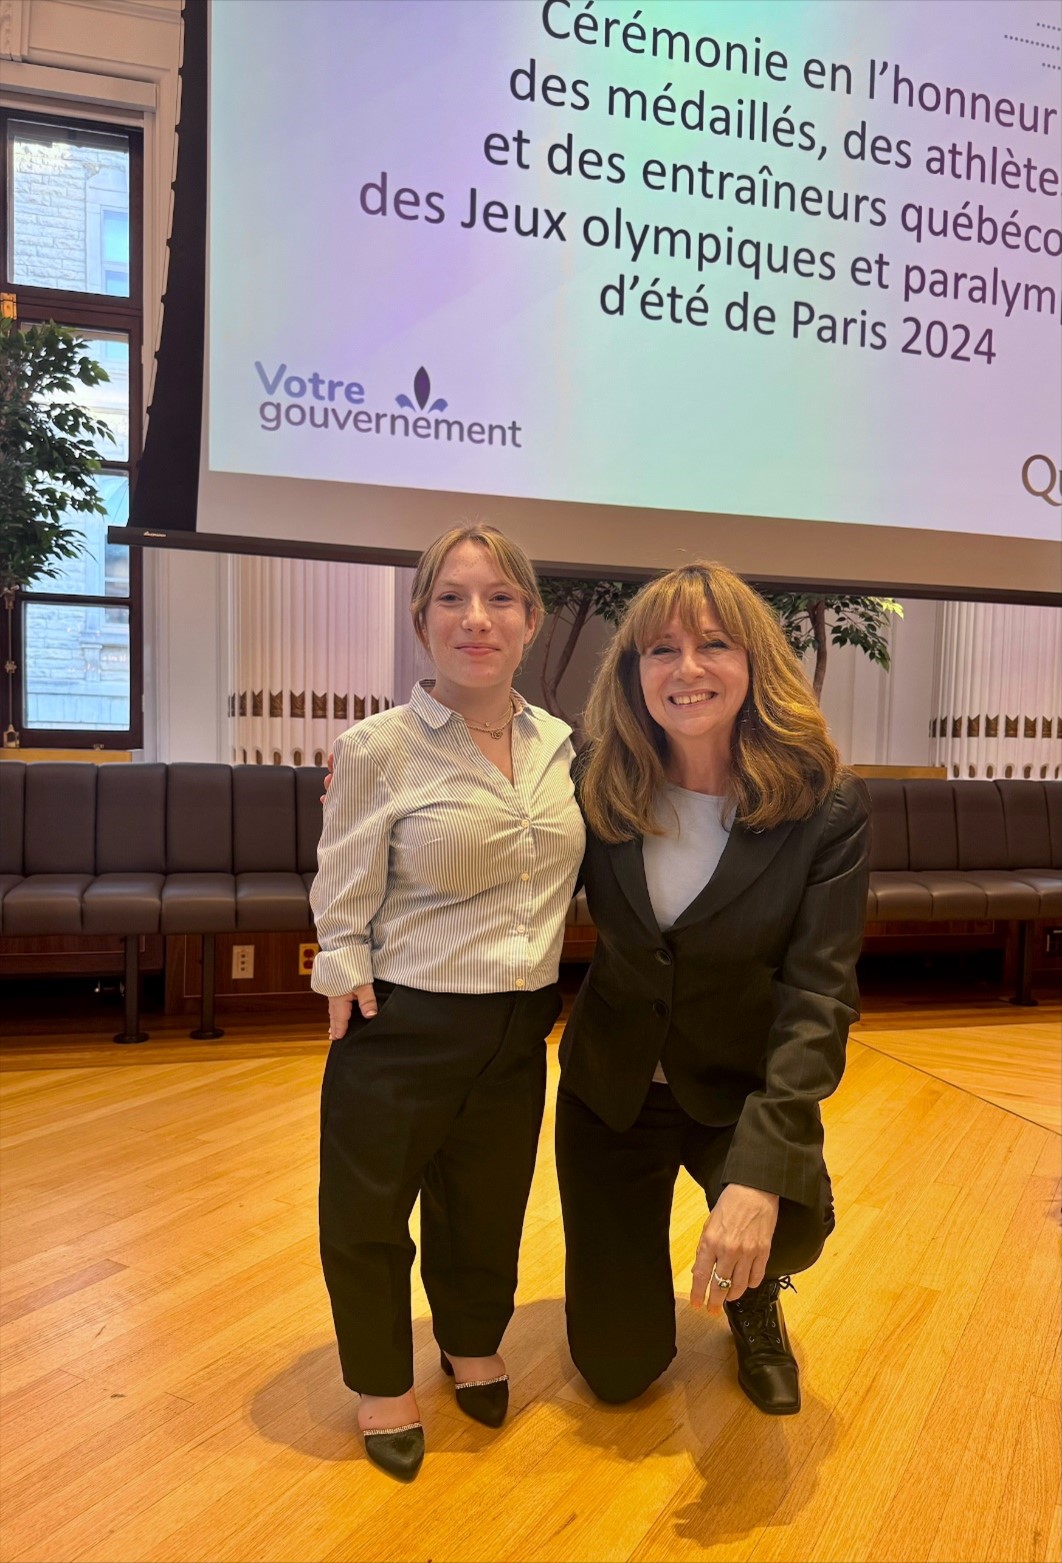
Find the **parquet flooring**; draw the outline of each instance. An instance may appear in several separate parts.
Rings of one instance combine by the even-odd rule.
[[[952,1007],[947,1027],[938,1024],[932,1010],[909,1005],[898,1011],[871,1012],[855,1033],[866,1043],[899,1060],[1057,1133],[1062,1133],[1062,1015],[1056,1003],[1045,1002],[1035,1008],[1017,1008],[1003,1002],[995,1005]]]
[[[497,1435],[462,1418],[438,1369],[422,1292],[415,1293],[418,1386],[430,1453],[417,1483],[402,1489],[367,1465],[354,1429],[353,1399],[340,1383],[314,1231],[317,1092],[324,1051],[319,1018],[230,1023],[224,1042],[195,1044],[170,1031],[137,1049],[38,1022],[4,1044],[0,1322],[2,1553],[5,1563],[308,1563],[312,1560],[744,1560],[813,1563],[1006,1563],[1059,1558],[1059,1138],[1051,1129],[1059,1011],[872,1010],[857,1032],[844,1082],[824,1114],[840,1224],[821,1261],[786,1299],[787,1318],[803,1365],[804,1412],[792,1420],[761,1417],[737,1389],[727,1327],[679,1305],[680,1356],[664,1379],[635,1406],[597,1406],[564,1351],[561,1234],[547,1121],[527,1223],[519,1305],[504,1348],[513,1379],[513,1414]],[[697,1188],[682,1180],[672,1223],[676,1289],[683,1290],[704,1211]]]

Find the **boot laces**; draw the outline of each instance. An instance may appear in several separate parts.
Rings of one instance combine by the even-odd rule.
[[[729,1306],[736,1312],[743,1329],[743,1333],[750,1348],[757,1346],[757,1335],[765,1347],[779,1351],[784,1349],[775,1305],[781,1290],[796,1290],[790,1276],[784,1276],[773,1280],[768,1280]]]

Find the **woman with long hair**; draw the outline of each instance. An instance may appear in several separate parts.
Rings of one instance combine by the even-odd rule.
[[[524,552],[491,526],[464,526],[448,531],[423,553],[414,577],[411,605],[414,626],[436,669],[404,705],[361,721],[337,739],[311,900],[320,944],[311,985],[329,998],[330,1049],[323,1082],[320,1202],[321,1248],[345,1383],[360,1394],[358,1419],[369,1458],[400,1480],[415,1477],[424,1455],[424,1437],[413,1385],[409,1217],[421,1199],[421,1268],[443,1371],[453,1378],[459,1407],[482,1423],[498,1427],[508,1407],[508,1381],[499,1348],[513,1308],[521,1230],[532,1177],[545,1094],[545,1040],[560,1010],[556,981],[564,924],[585,838],[570,774],[573,755],[568,725],[522,700],[511,682],[544,614],[534,571]]]
[[[835,1222],[818,1105],[841,1081],[848,1028],[857,1014],[856,965],[866,910],[868,801],[863,783],[843,768],[802,670],[766,602],[721,564],[697,563],[655,579],[635,597],[602,662],[590,696],[579,792],[589,832],[584,872],[589,910],[598,930],[596,953],[565,1030],[557,1118],[557,1158],[566,1240],[566,1309],[572,1358],[595,1393],[609,1402],[634,1398],[665,1370],[675,1353],[675,1305],[668,1220],[678,1171],[683,1165],[703,1187],[710,1212],[694,1258],[690,1303],[725,1313],[736,1345],[740,1386],[761,1411],[782,1416],[800,1409],[798,1374],[778,1300],[791,1275],[815,1263]]]

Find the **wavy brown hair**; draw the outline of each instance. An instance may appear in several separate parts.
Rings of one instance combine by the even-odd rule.
[[[501,576],[513,585],[523,600],[528,617],[533,618],[534,630],[529,646],[543,624],[545,610],[533,565],[524,550],[491,524],[466,523],[455,526],[435,539],[420,556],[411,589],[410,610],[417,637],[426,648],[425,617],[442,567],[451,550],[465,542],[472,542],[484,548],[489,553]]]
[[[721,563],[697,562],[650,581],[632,601],[596,673],[584,720],[591,748],[582,779],[581,798],[588,823],[598,837],[611,843],[662,832],[655,816],[659,793],[667,782],[668,741],[664,730],[649,714],[642,694],[639,664],[642,654],[674,616],[694,634],[701,630],[707,603],[713,605],[722,629],[747,653],[750,687],[733,731],[728,799],[740,824],[757,831],[810,816],[833,788],[842,766],[811,688],[770,607],[754,590]]]

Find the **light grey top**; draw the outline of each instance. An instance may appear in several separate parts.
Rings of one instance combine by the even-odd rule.
[[[648,889],[655,917],[662,931],[670,928],[713,876],[728,839],[728,827],[723,820],[724,798],[667,785],[658,807],[657,821],[669,834],[643,837],[643,861]]]
[[[362,720],[334,741],[335,779],[328,793],[318,854],[319,868],[310,896],[320,947],[313,966],[312,986],[318,993],[337,997],[377,978],[427,991],[472,994],[537,989],[556,981],[566,913],[583,853],[585,833],[570,774],[573,752],[568,725],[513,695],[519,708],[512,727],[513,784],[477,749],[462,718],[417,684],[409,704]]]

